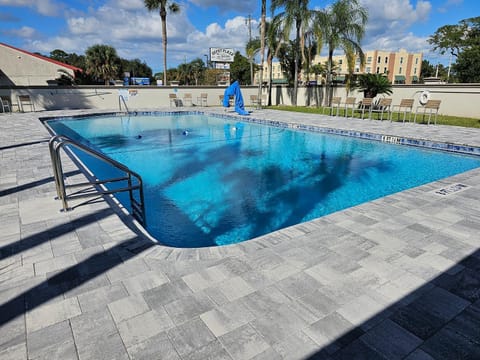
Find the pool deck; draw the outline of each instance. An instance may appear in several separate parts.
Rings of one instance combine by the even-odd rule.
[[[134,227],[131,220],[103,200],[78,207],[71,212],[60,212],[61,204],[57,201],[47,143],[50,136],[37,117],[89,113],[81,110],[0,115],[0,359],[325,359],[480,359],[480,168],[367,203],[236,245],[196,249],[174,249],[154,243]],[[475,146],[480,147],[480,129],[387,122],[259,110],[250,115],[260,119]],[[65,159],[65,170],[75,179],[83,176],[69,159]],[[444,196],[435,192],[460,183],[467,187]],[[209,109],[213,112],[224,113],[222,109]]]

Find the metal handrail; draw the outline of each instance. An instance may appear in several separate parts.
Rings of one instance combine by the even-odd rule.
[[[127,114],[129,113],[129,110],[124,97],[123,95],[119,95],[119,111],[123,110],[122,109],[122,102],[124,106]]]
[[[49,141],[49,149],[54,173],[54,177],[58,199],[62,200],[63,210],[67,211],[71,210],[68,205],[68,200],[72,199],[89,197],[93,196],[115,194],[113,193],[128,191],[132,210],[132,216],[140,222],[144,227],[146,223],[144,202],[143,183],[141,176],[124,165],[109,157],[104,154],[74,140],[64,135],[55,135]],[[125,176],[101,180],[96,180],[70,185],[65,184],[64,174],[61,160],[60,151],[66,145],[72,146],[90,155],[111,165],[125,173]],[[111,190],[106,189],[105,184],[110,183],[119,182],[120,181],[127,181],[127,186]],[[90,192],[78,191],[67,195],[66,189],[73,187],[81,187],[84,186],[90,186]],[[137,191],[139,199],[135,198],[134,191]]]

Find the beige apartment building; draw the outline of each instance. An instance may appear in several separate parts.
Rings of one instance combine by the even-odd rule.
[[[386,75],[392,84],[408,84],[417,83],[420,77],[421,67],[423,57],[423,53],[408,53],[404,48],[396,52],[385,51],[379,50],[365,51],[365,63],[362,68],[359,57],[356,60],[354,71],[355,74],[370,73],[378,73]],[[333,60],[335,65],[335,81],[339,82],[343,82],[348,72],[346,55],[334,55]],[[286,83],[287,78],[282,70],[279,62],[274,62],[272,68],[272,75],[273,83],[281,84]],[[322,79],[316,78],[315,74],[311,74],[307,77],[303,71],[300,78],[302,82],[314,80],[321,81]],[[326,64],[328,59],[327,56],[316,56],[312,63],[314,64]],[[268,69],[265,64],[263,75],[264,81],[268,81]]]

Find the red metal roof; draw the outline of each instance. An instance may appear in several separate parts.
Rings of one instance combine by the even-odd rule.
[[[40,59],[67,68],[72,70],[75,71],[83,72],[83,69],[67,64],[54,60],[50,58],[23,50],[7,44],[3,43],[0,42],[0,46],[2,46],[10,48],[23,53]]]

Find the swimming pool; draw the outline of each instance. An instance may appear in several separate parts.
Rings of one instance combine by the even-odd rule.
[[[48,125],[56,132],[86,143],[139,173],[143,177],[146,207],[147,231],[164,244],[179,247],[195,247],[221,245],[236,243],[397,192],[466,171],[480,166],[480,157],[469,156],[327,134],[297,131],[283,127],[276,127],[247,122],[239,122],[238,118],[189,113],[152,116],[148,114],[127,117],[109,116],[96,116],[88,118],[70,118],[48,121]],[[92,159],[82,158],[93,173],[100,176],[105,174],[105,167]],[[118,198],[128,209],[128,195],[119,193]]]

